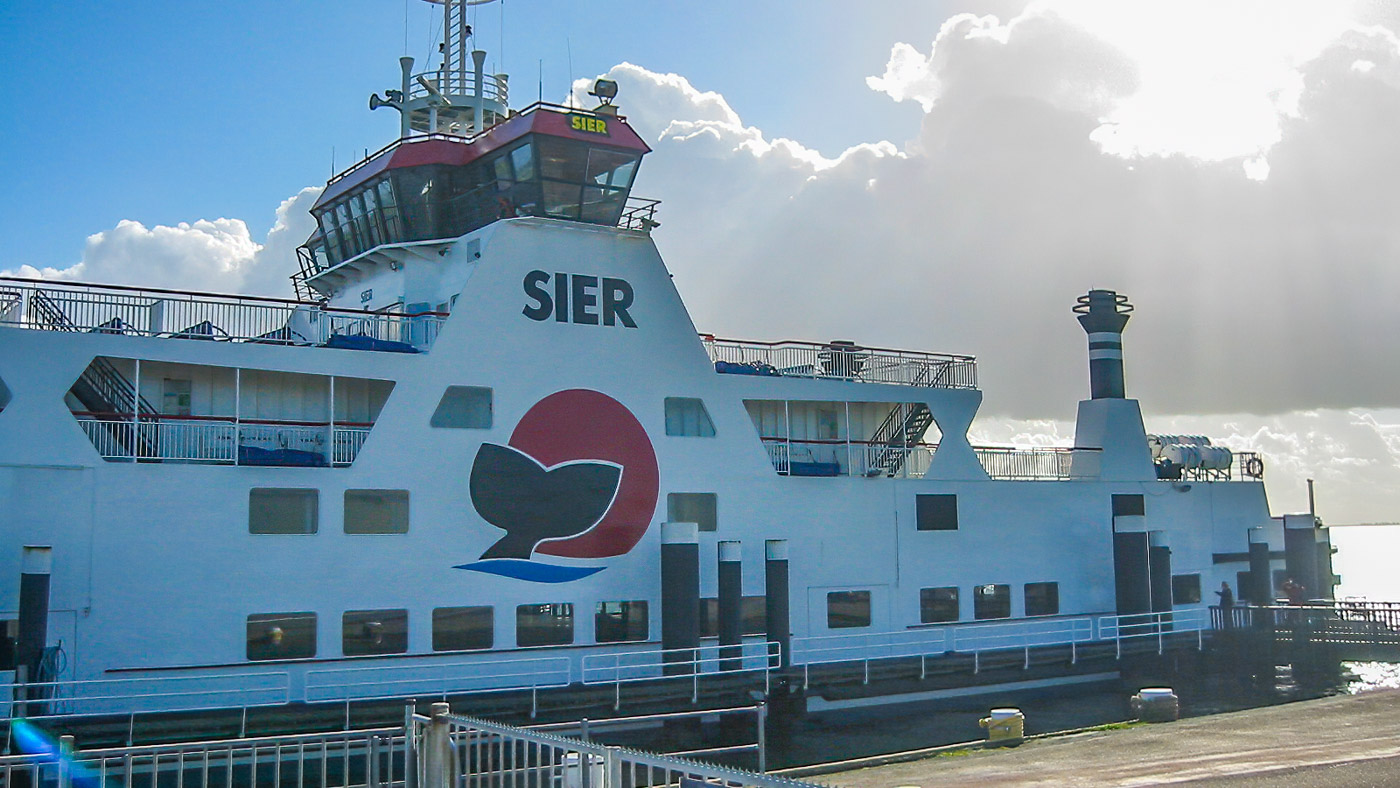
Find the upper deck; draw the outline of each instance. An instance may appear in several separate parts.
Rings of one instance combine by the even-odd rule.
[[[901,385],[930,388],[977,389],[976,363],[974,356],[866,347],[840,340],[824,343],[787,340],[772,342],[726,339],[702,334],[701,338],[717,372],[725,374],[804,378]]]

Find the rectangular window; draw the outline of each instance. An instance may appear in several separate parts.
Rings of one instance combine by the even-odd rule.
[[[16,666],[16,649],[18,630],[18,619],[0,619],[0,671],[14,670]]]
[[[249,493],[249,507],[248,514],[249,532],[257,534],[315,534],[318,529],[318,491],[314,489],[272,488],[252,488]]]
[[[918,494],[916,498],[916,528],[921,531],[940,530],[958,530],[957,498],[956,494]]]
[[[979,620],[986,619],[1008,618],[1011,614],[1010,606],[1010,585],[1004,584],[977,585],[974,589],[974,617]]]
[[[827,593],[827,607],[828,629],[867,627],[871,625],[871,591],[836,591]]]
[[[430,426],[437,428],[476,429],[489,429],[492,425],[492,389],[483,387],[461,386],[450,386],[446,390],[430,420]]]
[[[408,622],[407,610],[402,609],[346,611],[343,615],[342,653],[346,656],[354,656],[403,653],[407,652]]]
[[[741,634],[746,635],[766,635],[766,597],[760,596],[741,596]],[[716,597],[701,598],[701,637],[718,637],[718,601]]]
[[[1173,604],[1195,604],[1201,602],[1201,580],[1199,574],[1187,574],[1185,575],[1173,575],[1172,580],[1172,592]]]
[[[951,622],[959,620],[960,615],[959,604],[959,589],[955,587],[920,588],[920,613],[921,623],[932,623]]]
[[[522,647],[562,645],[572,644],[574,638],[574,622],[573,605],[569,603],[553,603],[555,604],[521,605],[517,607],[517,646]]]
[[[665,434],[671,436],[714,437],[716,432],[711,419],[702,401],[698,398],[668,397],[664,399],[665,415]]]
[[[434,651],[478,650],[491,648],[494,643],[494,609],[488,606],[434,608],[432,616],[432,647]]]
[[[717,531],[717,493],[668,493],[667,498],[667,517],[669,522],[693,522],[698,524],[698,531]]]
[[[247,619],[247,657],[250,661],[284,659],[309,658],[316,656],[316,614],[311,612],[251,614]]]
[[[1113,494],[1112,499],[1113,516],[1140,516],[1145,514],[1144,496],[1139,494]]]
[[[1024,590],[1025,616],[1057,615],[1059,611],[1058,584],[1054,582],[1039,582],[1037,583],[1025,583]]]
[[[647,601],[624,601],[620,602],[597,602],[595,614],[595,641],[599,643],[642,641],[647,640],[649,631],[648,606]]]
[[[407,533],[409,528],[409,493],[405,490],[346,490],[344,494],[344,532],[348,534],[396,534]]]

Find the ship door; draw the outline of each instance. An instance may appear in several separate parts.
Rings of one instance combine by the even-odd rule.
[[[813,636],[863,635],[875,632],[886,632],[889,627],[888,604],[889,597],[888,586],[882,585],[809,587],[807,599],[808,613],[808,632]]]

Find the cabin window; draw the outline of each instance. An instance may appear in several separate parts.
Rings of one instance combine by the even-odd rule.
[[[574,637],[574,612],[572,603],[555,603],[549,604],[521,605],[517,607],[516,625],[517,629],[517,646],[522,647],[564,645],[572,644]]]
[[[432,615],[432,647],[434,651],[453,651],[490,649],[494,643],[494,609],[488,606],[434,608]]]
[[[867,627],[871,625],[871,591],[836,591],[827,593],[827,617],[829,629]]]
[[[1011,614],[1010,586],[1005,584],[988,584],[976,586],[974,590],[974,617],[979,620],[986,619],[1008,618]]]
[[[344,532],[348,534],[396,534],[407,533],[409,528],[409,493],[405,490],[367,490],[346,490],[344,494]]]
[[[364,250],[363,241],[358,233],[348,203],[343,201],[335,206],[336,215],[344,243],[347,258],[355,256]]]
[[[916,528],[921,531],[958,530],[957,496],[953,494],[918,494],[916,498]]]
[[[493,392],[491,388],[467,386],[450,386],[446,390],[430,420],[430,425],[435,428],[474,429],[488,429],[492,426]]]
[[[403,230],[400,224],[391,181],[386,179],[379,182],[377,187],[378,199],[382,215],[382,222],[386,232],[386,238],[391,242],[397,242],[403,240]]]
[[[698,531],[717,531],[717,493],[668,493],[667,498],[667,518],[669,522],[695,522],[698,526]]]
[[[162,415],[179,416],[191,416],[191,399],[192,381],[187,379],[178,379],[164,378],[162,384]]]
[[[512,150],[509,155],[514,171],[515,179],[519,181],[526,181],[535,178],[534,158],[531,145],[527,142]]]
[[[675,397],[667,397],[664,402],[665,410],[665,433],[670,436],[714,437],[716,432],[711,419],[702,401],[697,398]]]
[[[247,619],[247,659],[251,661],[283,659],[310,658],[316,656],[316,633],[317,615],[311,612],[251,614]]]
[[[1113,516],[1141,516],[1145,514],[1144,496],[1139,494],[1113,494],[1112,499]]]
[[[18,619],[0,619],[0,671],[7,671],[16,669],[16,655],[18,628]]]
[[[408,615],[405,609],[371,610],[347,611],[343,614],[342,653],[346,656],[357,656],[405,653],[407,649],[408,627]]]
[[[959,589],[955,587],[920,588],[920,617],[921,623],[934,623],[951,622],[959,620],[960,615],[959,604]]]
[[[644,601],[623,601],[619,602],[597,602],[595,614],[595,641],[599,643],[645,641],[648,637],[648,603]]]
[[[249,494],[248,525],[250,534],[315,534],[318,529],[318,491],[314,489],[272,488],[252,488]]]
[[[1196,604],[1201,602],[1201,579],[1199,574],[1186,574],[1184,575],[1173,575],[1172,580],[1172,594],[1173,604]]]
[[[1054,582],[1025,583],[1024,590],[1025,616],[1057,615],[1059,611],[1058,584]]]
[[[766,635],[766,596],[741,596],[741,634],[746,635]],[[718,599],[714,597],[701,598],[701,618],[700,623],[701,637],[718,637]]]

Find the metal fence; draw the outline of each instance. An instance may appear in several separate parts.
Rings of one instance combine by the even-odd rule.
[[[198,675],[18,683],[0,685],[0,705],[7,719],[154,712],[190,711],[282,705],[291,701],[289,674],[265,671]]]
[[[939,388],[976,389],[976,359],[970,356],[863,347],[838,343],[815,343],[796,341],[763,342],[717,338],[710,335],[700,337],[718,373],[764,376],[818,378]]]
[[[340,466],[353,464],[371,429],[363,425],[345,426],[321,423],[258,421],[236,421],[231,417],[182,417],[142,415],[138,423],[131,413],[105,413],[73,412],[80,426],[104,460],[128,460],[133,459],[223,464],[270,464],[265,460],[242,456],[240,448],[269,451],[288,450],[323,456],[325,463]],[[328,434],[332,445],[328,455],[326,443]]]

